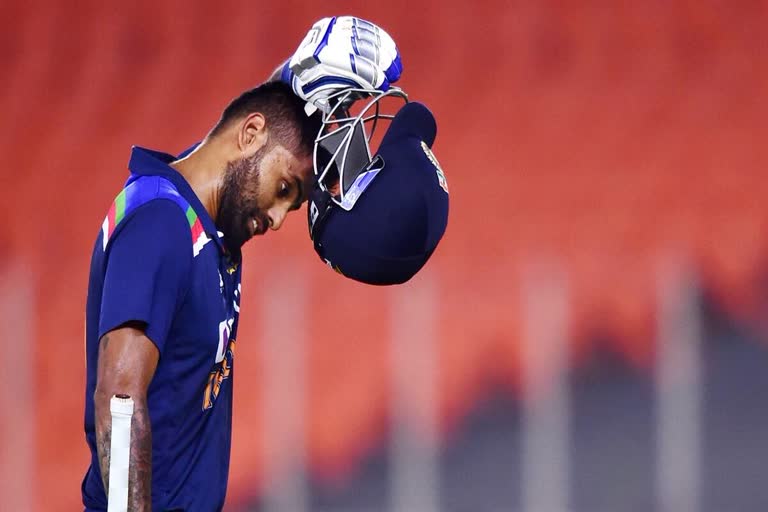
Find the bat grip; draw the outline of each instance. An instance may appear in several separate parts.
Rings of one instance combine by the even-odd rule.
[[[119,394],[112,397],[110,402],[111,420],[112,424],[111,429],[108,503],[108,512],[127,512],[128,501],[131,422],[135,404],[129,395]]]

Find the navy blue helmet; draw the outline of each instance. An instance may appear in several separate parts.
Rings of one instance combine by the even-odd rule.
[[[400,89],[392,88],[385,92],[349,88],[332,99],[333,108],[323,116],[323,125],[315,142],[314,155],[315,182],[309,197],[308,212],[309,233],[317,253],[326,264],[344,276],[368,284],[387,285],[404,283],[416,274],[427,262],[444,234],[447,225],[449,204],[448,186],[443,172],[431,149],[436,137],[436,121],[427,107],[419,102],[408,102],[407,96]],[[371,153],[370,145],[378,127],[390,123],[375,154]],[[399,107],[394,115],[383,110],[394,101]],[[351,113],[353,107],[360,111],[355,115]]]

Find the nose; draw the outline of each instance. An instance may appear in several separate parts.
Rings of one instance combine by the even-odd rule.
[[[273,208],[268,210],[267,214],[269,221],[269,225],[270,229],[275,230],[279,230],[284,221],[287,213],[284,208]]]

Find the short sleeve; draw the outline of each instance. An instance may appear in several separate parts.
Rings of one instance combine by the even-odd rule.
[[[191,233],[188,222],[180,207],[170,200],[157,199],[139,207],[118,226],[107,248],[99,324],[99,337],[131,320],[146,323],[145,333],[162,354],[173,319],[187,289],[193,259]]]

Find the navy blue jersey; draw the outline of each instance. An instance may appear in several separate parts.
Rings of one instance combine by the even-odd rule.
[[[176,158],[170,155],[134,147],[129,164],[130,177],[111,207],[96,241],[91,260],[86,319],[86,352],[85,433],[93,458],[82,485],[83,502],[87,510],[106,510],[107,504],[97,456],[93,397],[96,385],[99,340],[106,333],[128,322],[137,321],[146,325],[145,334],[157,346],[160,356],[147,396],[152,432],[152,494],[153,510],[215,511],[223,507],[227,484],[231,439],[233,361],[239,309],[241,272],[238,255],[232,257],[224,246],[214,223],[184,178],[168,165]]]

